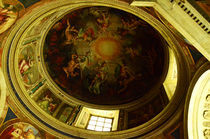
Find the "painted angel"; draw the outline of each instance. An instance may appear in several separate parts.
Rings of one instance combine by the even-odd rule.
[[[76,27],[72,26],[71,27],[69,20],[67,20],[67,25],[68,25],[65,31],[66,42],[64,43],[69,44],[71,44],[73,42],[75,42],[73,41],[77,38],[73,35],[73,33],[77,33],[78,35],[78,30],[74,28]]]
[[[66,73],[67,77],[72,76],[70,77],[75,77],[80,74],[77,72],[76,73],[76,69],[79,69],[80,67],[79,63],[77,61],[78,56],[74,54],[73,53],[72,58],[68,63],[67,67],[63,67],[64,72]]]

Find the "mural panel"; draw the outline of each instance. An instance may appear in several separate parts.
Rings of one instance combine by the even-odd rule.
[[[66,92],[70,95],[76,98],[90,103],[107,105],[128,103],[145,95],[149,90],[160,78],[162,73],[164,60],[163,44],[158,33],[147,23],[133,15],[117,9],[104,7],[89,7],[74,11],[68,14],[54,25],[49,32],[46,38],[44,49],[44,56],[47,69],[52,79]]]
[[[65,123],[67,123],[70,118],[70,117],[73,112],[74,108],[73,107],[66,104],[61,108],[61,109],[58,115],[56,116],[59,118],[56,118]]]
[[[55,111],[60,103],[61,103],[61,100],[54,95],[50,90],[46,90],[39,98],[37,101],[37,103],[40,107],[41,108],[46,112],[47,112],[47,113],[52,115]]]
[[[39,80],[40,76],[38,71],[37,62],[36,64],[35,59],[34,50],[30,45],[24,48],[23,49],[20,54],[18,59],[18,63],[19,71],[21,75],[23,82],[27,85],[31,85],[35,83]]]

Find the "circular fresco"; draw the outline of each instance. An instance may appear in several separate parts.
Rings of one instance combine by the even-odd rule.
[[[38,130],[30,124],[28,123],[22,122],[18,122],[13,124],[12,124],[6,127],[2,133],[0,134],[0,138],[3,139],[41,139],[41,136]]]
[[[147,23],[139,18],[127,12],[112,8],[104,7],[88,7],[86,8],[78,9],[64,16],[62,19],[55,23],[48,33],[45,41],[44,50],[44,58],[46,67],[51,77],[61,89],[71,96],[83,101],[94,104],[105,105],[112,105],[128,103],[145,95],[160,79],[163,72],[164,58],[163,42],[158,32]]]

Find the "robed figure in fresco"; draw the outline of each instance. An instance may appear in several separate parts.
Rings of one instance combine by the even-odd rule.
[[[40,99],[42,100],[39,100],[38,104],[40,107],[41,108],[46,112],[49,114],[52,114],[55,110],[56,109],[58,104],[55,102],[55,98],[53,97],[52,97],[51,93],[47,92],[49,93],[45,93],[47,94],[42,98]]]

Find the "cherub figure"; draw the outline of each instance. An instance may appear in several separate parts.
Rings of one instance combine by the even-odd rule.
[[[95,35],[93,28],[88,28],[85,33],[84,32],[83,38],[86,42],[86,40],[91,41],[94,37],[94,33]]]
[[[106,16],[105,13],[102,13],[102,17],[97,19],[97,21],[101,26],[102,31],[104,31],[108,28],[109,24],[109,16]]]
[[[123,19],[121,20],[124,28],[128,30],[132,30],[131,31],[137,28],[137,26],[141,23],[139,21],[132,17],[131,16],[131,21],[126,21]]]
[[[74,70],[79,69],[80,66],[79,65],[78,60],[77,62],[78,56],[75,54],[73,54],[71,59],[68,63],[68,66],[67,67],[63,67],[63,69],[65,72],[68,78],[69,76],[74,77],[75,77],[79,75],[79,73]]]
[[[85,41],[89,41],[89,42],[93,40],[95,37],[95,33],[93,28],[91,27],[90,27],[86,29],[81,28],[78,33],[78,38],[84,40]]]
[[[72,28],[68,19],[67,21],[67,25],[68,25],[65,31],[66,40],[66,44],[70,44],[75,41],[76,37],[72,34],[74,33],[77,33],[78,35],[78,29],[77,31],[73,25]]]

